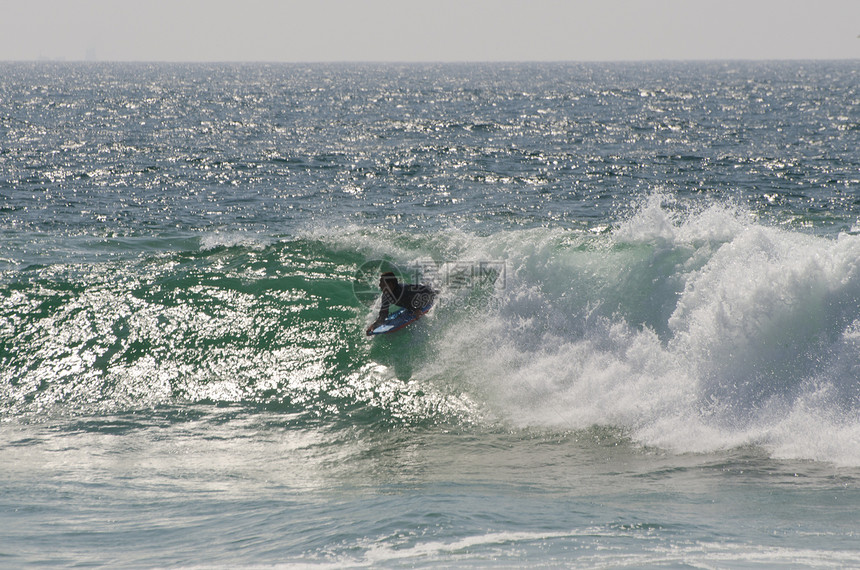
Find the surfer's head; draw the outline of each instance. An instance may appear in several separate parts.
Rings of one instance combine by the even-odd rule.
[[[381,274],[380,278],[379,285],[381,289],[393,289],[398,283],[396,275],[392,272],[386,272]]]

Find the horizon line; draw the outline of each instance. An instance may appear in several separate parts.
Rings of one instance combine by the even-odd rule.
[[[757,58],[753,57],[735,58],[658,58],[636,59],[562,59],[460,60],[345,60],[288,60],[198,59],[190,60],[151,59],[73,59],[40,57],[27,59],[0,59],[0,63],[67,63],[71,64],[92,63],[118,64],[122,63],[159,64],[262,64],[266,65],[281,64],[313,65],[320,64],[406,65],[487,64],[572,64],[595,63],[706,63],[743,62],[841,62],[860,61],[860,57],[819,57],[797,58]]]

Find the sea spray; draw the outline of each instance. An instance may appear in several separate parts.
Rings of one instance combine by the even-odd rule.
[[[577,429],[600,425],[618,428],[639,442],[680,451],[705,452],[751,444],[763,445],[777,454],[852,463],[859,459],[854,447],[860,428],[855,418],[860,402],[857,385],[860,360],[856,339],[860,312],[860,238],[851,235],[823,238],[772,227],[757,221],[742,209],[717,204],[680,211],[653,198],[609,236],[565,236],[563,231],[509,233],[488,239],[475,237],[470,256],[483,246],[496,258],[505,258],[511,270],[493,302],[457,320],[435,338],[439,362],[428,363],[429,378],[457,379],[481,394],[501,418],[516,425]],[[821,437],[820,428],[835,433],[840,446]]]

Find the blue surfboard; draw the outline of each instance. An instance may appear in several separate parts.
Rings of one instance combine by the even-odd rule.
[[[376,335],[394,332],[416,321],[427,312],[431,308],[433,303],[431,302],[417,310],[413,310],[402,308],[391,314],[379,325],[369,331],[368,335]]]

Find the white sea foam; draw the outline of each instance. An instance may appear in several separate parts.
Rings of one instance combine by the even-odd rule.
[[[272,242],[271,238],[251,233],[239,231],[231,231],[227,232],[219,232],[207,233],[200,238],[201,249],[205,250],[209,250],[221,247],[233,247],[240,246],[247,247],[251,249],[260,250],[264,248]]]
[[[485,238],[473,237],[463,256],[504,259],[509,268],[504,283],[497,286],[492,304],[454,315],[440,310],[441,332],[436,339],[437,361],[424,370],[429,377],[461,381],[480,394],[497,413],[516,425],[580,429],[595,425],[618,426],[636,441],[681,452],[705,452],[751,444],[763,446],[776,456],[860,465],[860,387],[860,236],[823,238],[762,225],[741,209],[719,205],[688,211],[657,196],[651,198],[609,237],[587,238],[557,230],[510,232]],[[446,290],[442,297],[462,295],[460,291]]]
[[[449,383],[463,388],[510,424],[582,430],[597,425],[617,427],[640,444],[682,452],[708,452],[748,445],[762,446],[776,457],[860,465],[860,315],[860,235],[822,237],[767,225],[743,208],[728,203],[695,204],[657,193],[644,198],[610,234],[547,228],[508,230],[485,236],[459,231],[410,236],[355,227],[318,230],[311,237],[373,257],[386,258],[405,268],[434,265],[435,277],[452,275],[460,268],[484,262],[502,268],[495,282],[437,280],[440,296],[430,320],[434,357],[415,369],[420,381]]]

